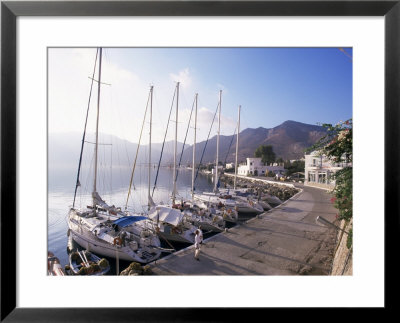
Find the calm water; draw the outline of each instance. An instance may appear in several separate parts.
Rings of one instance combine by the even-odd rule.
[[[68,264],[68,258],[67,215],[70,207],[72,206],[76,179],[76,170],[70,169],[50,169],[48,176],[48,250],[51,251],[59,258],[62,265]],[[110,204],[124,208],[126,202],[131,174],[131,170],[127,168],[112,169],[99,169],[97,190],[105,201]],[[131,196],[128,203],[128,209],[138,212],[145,212],[147,205],[148,179],[148,167],[137,167],[134,179],[134,190],[132,187]],[[157,186],[154,192],[153,198],[156,203],[162,202],[167,203],[170,198],[173,186],[172,179],[173,170],[169,168],[160,168],[157,182]],[[93,179],[90,175],[93,171],[89,168],[88,171],[82,170],[80,178],[81,186],[78,191],[75,203],[75,207],[84,207],[91,204],[91,192],[93,188]],[[185,198],[190,196],[192,170],[180,170],[177,182],[177,190],[180,196]],[[196,191],[200,192],[212,190],[213,184],[211,177],[199,174],[195,184]],[[151,182],[152,189],[157,169],[152,167]],[[122,270],[129,264],[121,263],[120,270]],[[109,259],[112,265],[115,261]],[[112,267],[112,272],[116,269]]]

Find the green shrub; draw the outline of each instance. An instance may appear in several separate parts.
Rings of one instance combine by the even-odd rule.
[[[346,245],[349,250],[352,246],[352,237],[353,233],[351,228],[348,232],[349,232],[349,233],[347,237],[347,243]]]

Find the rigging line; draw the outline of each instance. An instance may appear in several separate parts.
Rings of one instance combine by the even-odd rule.
[[[97,49],[96,54],[95,61],[92,78],[92,82],[91,83],[89,96],[87,110],[85,121],[84,131],[82,140],[80,156],[79,160],[77,177],[76,182],[74,195],[73,204],[73,209],[75,206],[75,201],[76,197],[77,189],[80,185],[79,179],[80,175],[80,171],[84,146],[85,139],[86,135],[87,124],[91,97],[94,81],[93,79],[95,74],[99,49]]]
[[[98,143],[98,145],[101,145],[106,146],[106,145],[110,146],[113,144],[111,143]],[[84,141],[89,144],[94,144],[95,146],[96,143],[88,141]]]
[[[119,183],[123,183],[124,176],[123,176],[121,167],[119,167],[118,168],[119,171],[117,172],[118,176]],[[116,152],[117,160],[118,158],[117,164],[120,166],[122,165],[121,160],[122,159],[120,155],[120,148],[119,150],[117,146]]]
[[[115,107],[112,112],[117,112],[112,114],[112,117],[115,117],[114,121],[119,125],[119,130],[120,130],[122,134],[122,138],[127,138],[125,129],[124,124],[122,121],[121,112],[120,106],[121,106],[120,102],[117,97],[117,100],[113,99],[115,98],[113,88],[111,88],[110,95],[110,105],[111,107]],[[126,159],[129,166],[131,163],[128,151],[127,142],[125,139],[123,142],[123,147],[125,150]],[[109,54],[107,51],[107,57],[109,61]],[[112,76],[116,77],[115,76],[115,71]],[[119,165],[121,166],[121,159]]]
[[[117,108],[115,110],[117,111],[116,116],[117,121],[120,126],[120,129],[122,133],[122,137],[125,138],[127,138],[125,129],[124,124],[121,120],[122,120],[121,113],[120,105],[118,104]],[[131,165],[131,163],[127,145],[128,141],[125,139],[123,142],[123,147],[121,147],[125,149],[125,151],[126,158],[128,165]],[[111,93],[113,97],[113,92],[111,92]]]
[[[106,152],[106,147],[105,147],[101,150],[103,150],[103,167],[102,165],[103,179],[104,183],[103,184],[104,194],[108,194],[110,198],[110,204],[111,202],[111,196],[112,192],[110,191],[108,191],[108,185],[110,173],[108,173],[108,167],[107,158],[108,154],[106,154],[108,150]],[[111,145],[110,147],[112,147]]]
[[[107,191],[107,185],[106,187],[107,179],[107,166],[106,155],[106,151],[105,149],[101,149],[103,150],[103,181],[104,181],[103,185],[104,193],[108,192]]]
[[[200,160],[199,165],[197,169],[196,174],[194,181],[195,182],[197,178],[199,172],[200,166],[202,162],[204,156],[205,150],[207,146],[210,134],[215,120],[216,115],[218,111],[219,106],[219,102],[217,105],[217,106],[212,122],[210,128],[207,139],[205,145],[203,149],[202,155]]]
[[[186,131],[185,138],[183,144],[181,153],[180,158],[178,165],[178,167],[176,171],[176,175],[175,180],[177,182],[179,172],[179,168],[181,164],[181,162],[183,155],[185,145],[187,137],[190,124],[193,111],[195,102],[195,99],[193,102],[191,111],[189,119],[188,124]]]
[[[98,170],[97,174],[98,182],[98,187],[101,187],[97,191],[103,194],[104,190],[104,171],[103,173],[104,162],[103,158],[102,153],[104,154],[104,150],[100,149],[98,149]]]
[[[111,148],[111,152],[110,157],[111,161],[110,170],[110,202],[112,206],[112,191],[113,193],[112,186],[112,168],[113,170],[112,166],[113,158],[112,160],[113,155],[112,150],[112,145]]]
[[[84,189],[81,189],[80,192],[80,205],[82,208],[82,201],[84,197],[85,195],[87,198],[88,193],[89,181],[92,180],[90,177],[91,176],[94,163],[94,154],[92,154],[90,159],[88,156],[85,161],[85,164],[88,165],[90,166],[88,167],[86,177]],[[90,160],[90,161],[88,164],[87,162]],[[85,201],[85,200],[83,201],[84,203]]]
[[[128,195],[126,200],[125,209],[127,209],[127,207],[131,191],[132,184],[137,161],[138,154],[141,140],[143,130],[147,113],[148,108],[151,94],[151,92],[150,91],[147,102],[144,116],[141,129],[139,138],[139,142],[137,146],[136,154],[133,167],[132,170],[129,187],[128,191]]]
[[[173,96],[170,110],[168,120],[166,129],[162,146],[159,160],[154,184],[151,197],[153,198],[155,189],[156,187],[161,162],[165,144],[165,142],[168,130],[170,120],[174,102],[176,93],[177,92],[177,88],[175,86],[175,90]]]
[[[98,157],[98,147],[97,143],[99,142],[98,138],[99,134],[99,130],[100,108],[100,97],[101,87],[102,55],[102,49],[100,46],[99,51],[99,62],[98,77],[97,98],[97,103],[96,124],[96,130],[95,134],[96,138],[95,153],[94,174],[94,178],[93,187],[92,193],[97,192],[97,175],[98,161],[97,163]],[[96,215],[96,202],[94,196],[93,199],[93,214]]]
[[[233,141],[234,138],[237,131],[237,127],[236,127],[230,143],[228,150],[226,154],[225,159],[223,165],[226,165],[227,158],[229,154],[229,152],[231,148]],[[220,178],[221,178],[222,172],[221,172],[218,178],[218,182]]]

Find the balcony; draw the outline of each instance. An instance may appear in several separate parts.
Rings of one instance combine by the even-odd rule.
[[[308,169],[309,168],[316,169],[320,169],[322,168],[321,164],[315,164],[311,163],[313,164],[308,164],[306,165]]]

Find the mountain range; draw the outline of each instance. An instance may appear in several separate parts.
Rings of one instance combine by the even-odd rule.
[[[325,128],[321,126],[307,124],[289,120],[273,128],[247,128],[240,132],[239,141],[238,161],[243,162],[248,157],[253,157],[256,149],[261,145],[271,145],[277,157],[281,157],[285,160],[299,159],[304,157],[304,150],[312,145],[326,133]],[[82,134],[74,133],[59,133],[49,135],[48,142],[48,161],[50,167],[76,167],[78,163],[81,144]],[[99,150],[111,149],[113,153],[112,166],[131,166],[137,149],[137,144],[111,135],[100,136],[108,139],[100,139],[101,144]],[[220,135],[219,161],[231,162],[235,161],[236,136],[224,136]],[[210,163],[215,162],[216,155],[217,135],[208,140],[202,163]],[[169,164],[173,163],[173,141],[165,142],[162,164]],[[182,165],[190,165],[192,161],[193,145],[187,145],[182,157]],[[138,165],[148,163],[148,145],[142,145],[139,150]],[[152,143],[152,163],[157,164],[160,157],[162,143]],[[206,141],[196,143],[196,164],[200,161]],[[94,140],[94,134],[88,134],[85,147],[89,150]],[[179,160],[183,144],[178,142],[178,153],[177,162]]]
[[[281,157],[285,160],[290,160],[303,158],[305,149],[311,146],[327,133],[325,128],[321,126],[307,124],[289,120],[276,127],[268,129],[263,127],[255,128],[248,128],[240,132],[239,139],[238,162],[244,162],[247,157],[254,157],[255,150],[261,145],[270,145],[272,146],[277,158]],[[219,151],[219,160],[223,162],[232,162],[235,160],[236,142],[236,135],[232,136],[220,136]],[[202,163],[215,162],[217,141],[217,136],[215,136],[208,141],[206,150],[203,157]],[[193,147],[192,146],[185,149],[182,159],[186,163],[191,163]],[[205,141],[196,144],[196,163],[200,162],[201,155],[205,145]]]

